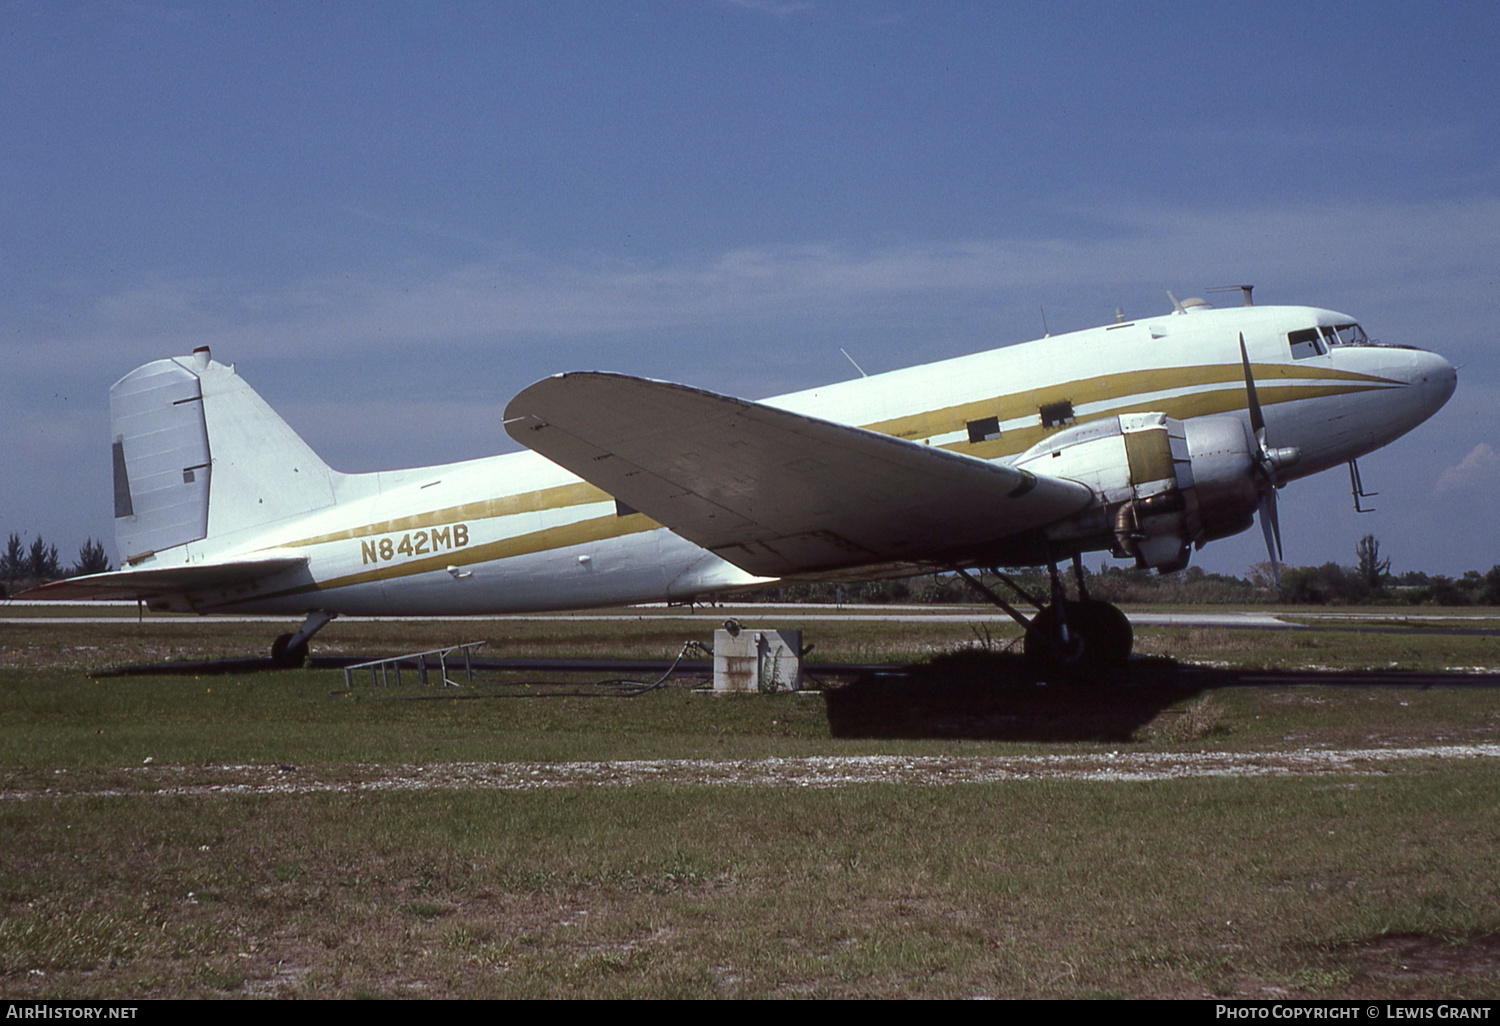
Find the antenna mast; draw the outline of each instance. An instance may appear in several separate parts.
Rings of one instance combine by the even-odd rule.
[[[1207,293],[1219,293],[1239,291],[1242,295],[1242,306],[1249,307],[1254,305],[1252,295],[1253,290],[1255,286],[1250,284],[1217,286],[1206,289]]]

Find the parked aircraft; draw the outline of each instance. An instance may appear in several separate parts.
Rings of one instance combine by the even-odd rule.
[[[789,579],[867,578],[939,570],[957,572],[1027,627],[1026,648],[1045,677],[1094,676],[1128,657],[1132,630],[1120,610],[1087,594],[1079,556],[1101,550],[1164,573],[1185,567],[1194,548],[1250,528],[1258,511],[1273,560],[1281,554],[1274,496],[1287,482],[1343,464],[1393,441],[1435,413],[1455,390],[1456,369],[1434,352],[1372,341],[1352,316],[1307,306],[1251,306],[1247,287],[1244,306],[1216,310],[1203,300],[1174,301],[1169,312],[753,402],[677,384],[601,372],[564,373],[535,383],[514,396],[505,411],[505,429],[530,450],[434,467],[347,475],[330,469],[230,367],[213,360],[207,347],[137,368],[110,389],[116,529],[122,569],[46,585],[44,597],[132,596],[159,610],[306,614],[300,630],[277,638],[271,654],[279,665],[301,664],[311,636],[337,615],[447,615],[555,610],[715,596]],[[973,577],[973,567],[1047,566],[1052,586],[1032,617]],[[1066,599],[1061,567],[1073,561],[1079,598]]]

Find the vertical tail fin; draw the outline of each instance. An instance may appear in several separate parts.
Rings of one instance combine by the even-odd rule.
[[[212,360],[206,346],[185,357],[153,361],[124,376],[110,390],[117,548],[122,560],[204,539],[221,540],[335,503],[333,472],[303,441],[232,369]]]

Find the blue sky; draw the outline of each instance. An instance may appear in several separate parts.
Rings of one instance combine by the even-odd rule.
[[[1254,282],[1259,302],[1309,303],[1353,313],[1375,337],[1433,348],[1461,365],[1459,391],[1442,414],[1362,465],[1379,513],[1355,516],[1340,472],[1288,487],[1281,497],[1289,563],[1353,562],[1357,538],[1375,532],[1397,569],[1450,573],[1500,563],[1500,370],[1494,347],[1500,239],[1499,14],[1483,5],[1365,3],[1161,4],[738,0],[446,3],[55,3],[0,0],[0,401],[9,415],[0,456],[0,533],[43,534],[71,556],[87,535],[112,540],[106,388],[137,364],[205,344],[238,369],[338,469],[438,463],[512,449],[499,423],[505,400],[534,379],[563,369],[610,368],[759,397],[849,376],[841,345],[873,372],[1037,337],[1107,321],[1116,307],[1144,316],[1215,284]],[[1200,552],[1201,566],[1239,574],[1264,554],[1257,531]]]

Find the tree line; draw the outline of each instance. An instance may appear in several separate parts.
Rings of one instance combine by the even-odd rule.
[[[62,567],[57,546],[46,542],[39,533],[27,546],[18,533],[12,531],[0,556],[0,577],[7,597],[39,584],[69,576],[103,572],[113,568],[103,543],[92,538],[86,540],[71,568]]]

